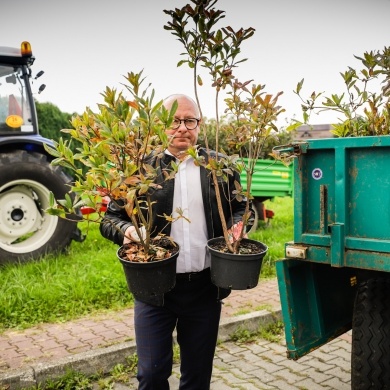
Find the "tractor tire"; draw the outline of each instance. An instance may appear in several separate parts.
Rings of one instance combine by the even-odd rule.
[[[352,324],[351,378],[352,390],[385,389],[390,389],[390,280],[378,278],[368,280],[360,285],[356,296]]]
[[[39,259],[49,253],[64,251],[74,238],[80,241],[80,233],[76,223],[47,214],[44,210],[49,206],[49,195],[51,190],[56,198],[63,199],[65,194],[69,192],[71,179],[61,168],[52,166],[47,156],[39,153],[33,153],[22,150],[15,150],[10,153],[0,153],[0,265],[18,262],[25,262]]]

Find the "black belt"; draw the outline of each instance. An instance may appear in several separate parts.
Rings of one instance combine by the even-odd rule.
[[[210,273],[210,268],[207,268],[199,272],[180,273],[176,274],[176,279],[180,281],[189,281],[189,282],[197,280],[202,278],[206,278]]]

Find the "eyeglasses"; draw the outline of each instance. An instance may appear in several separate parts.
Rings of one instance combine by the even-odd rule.
[[[175,130],[179,128],[182,122],[184,122],[184,124],[187,130],[194,130],[198,125],[200,120],[195,118],[181,119],[176,118],[176,119],[173,120],[171,127],[171,129]]]

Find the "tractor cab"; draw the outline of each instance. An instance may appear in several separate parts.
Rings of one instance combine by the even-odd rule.
[[[20,49],[0,46],[0,136],[30,135],[38,133],[37,120],[30,82],[31,77],[31,66],[35,59],[32,54],[30,42],[22,42]],[[44,73],[38,72],[38,77]],[[40,88],[43,90],[44,86]]]

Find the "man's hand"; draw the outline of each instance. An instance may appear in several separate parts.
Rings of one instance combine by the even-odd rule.
[[[138,235],[134,226],[131,226],[126,229],[123,244],[125,244],[131,242],[138,242],[141,240],[140,239]],[[142,239],[145,239],[146,235],[146,230],[144,226],[143,225],[140,229],[141,235],[142,235]]]

